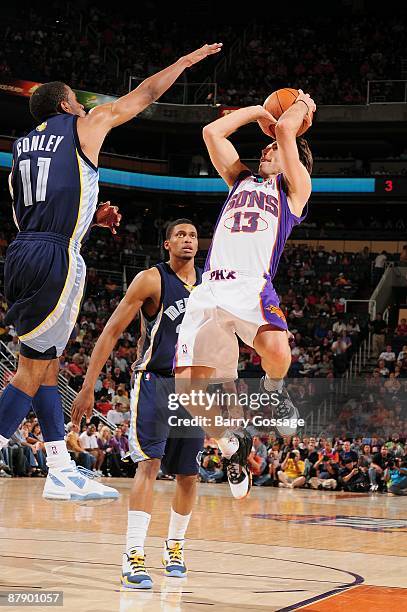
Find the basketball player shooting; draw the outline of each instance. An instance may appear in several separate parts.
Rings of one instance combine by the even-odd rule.
[[[306,215],[306,208],[311,192],[312,155],[305,139],[296,137],[304,121],[310,124],[316,107],[310,96],[300,91],[294,103],[277,120],[262,106],[253,106],[240,109],[205,126],[203,135],[212,163],[229,188],[229,194],[220,213],[207,259],[202,283],[191,296],[179,334],[176,361],[177,393],[187,393],[205,388],[211,379],[224,380],[236,380],[239,351],[237,335],[260,355],[262,367],[266,374],[261,384],[262,389],[273,395],[276,417],[292,418],[298,415],[283,384],[291,361],[287,324],[272,283],[286,242],[294,226],[302,222]],[[233,495],[238,498],[246,497],[250,489],[251,481],[247,458],[251,450],[251,435],[244,429],[224,432],[217,441],[223,455],[228,461],[227,474]],[[262,150],[258,172],[254,174],[241,162],[238,152],[227,137],[244,125],[256,121],[267,135],[275,133],[275,139]],[[194,405],[187,405],[192,414],[198,413]]]
[[[93,222],[113,228],[121,221],[116,207],[104,206],[103,210],[96,210],[98,191],[98,156],[105,138],[110,130],[129,121],[161,96],[188,67],[221,50],[221,43],[206,45],[179,59],[173,64],[142,82],[135,90],[111,103],[100,105],[87,114],[70,87],[61,82],[48,83],[39,87],[30,98],[30,112],[38,123],[37,128],[13,144],[13,165],[9,183],[13,199],[13,213],[19,231],[15,241],[8,248],[5,266],[5,293],[9,306],[6,323],[14,326],[21,342],[21,347],[17,373],[0,397],[0,449],[8,444],[9,439],[32,407],[36,413],[44,436],[49,471],[43,493],[45,499],[69,501],[109,500],[118,498],[118,491],[86,477],[72,462],[64,440],[64,418],[58,387],[59,356],[63,353],[76,321],[85,286],[86,269],[80,250]]]

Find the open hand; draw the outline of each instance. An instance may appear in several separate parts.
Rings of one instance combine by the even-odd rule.
[[[80,426],[83,415],[86,415],[86,420],[88,424],[92,415],[94,404],[94,394],[93,390],[89,390],[83,388],[78,394],[73,403],[71,411],[72,424]]]
[[[220,52],[224,43],[214,43],[212,44],[205,44],[200,48],[192,52],[185,56],[189,66],[191,66],[206,58],[207,56],[215,54]]]
[[[110,204],[110,201],[106,201],[108,202],[101,203],[96,212],[96,225],[100,227],[104,227],[111,230],[112,234],[117,234],[115,227],[119,227],[122,216],[119,212],[119,208]]]

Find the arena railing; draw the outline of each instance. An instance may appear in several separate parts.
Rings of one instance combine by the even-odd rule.
[[[372,353],[372,335],[370,331],[368,336],[361,344],[357,350],[354,354],[350,362],[349,367],[346,373],[345,378],[347,382],[355,378],[360,375],[364,367],[367,365]]]
[[[72,405],[78,394],[69,384],[67,380],[61,372],[58,377],[58,387],[61,395],[64,414],[71,420],[71,411]],[[94,408],[92,414],[97,417],[104,425],[108,426],[111,431],[113,431],[116,429],[116,425],[110,422],[104,415]]]
[[[202,82],[186,82],[173,84],[170,91],[166,92],[160,99],[162,104],[163,101],[168,104],[199,106],[215,106],[217,103],[217,83],[208,79]],[[147,77],[137,77],[129,74],[128,81],[128,88],[129,92],[139,85]]]
[[[317,408],[311,411],[304,419],[306,424],[304,428],[304,434],[310,436],[310,435],[319,436],[323,434],[324,430],[326,430],[329,423],[332,418],[333,414],[334,406],[325,399],[321,403]]]
[[[16,357],[3,341],[0,341],[0,391],[4,388],[13,377],[16,371],[18,361]],[[59,373],[58,380],[58,387],[61,395],[63,411],[69,422],[71,418],[71,410],[73,402],[78,394],[69,384],[63,373]],[[107,418],[94,408],[93,415],[98,417],[103,424],[109,427],[112,432],[117,427],[107,419]]]
[[[367,105],[376,104],[401,104],[407,102],[407,80],[403,80],[369,80],[367,83]]]
[[[0,357],[1,359],[6,361],[13,370],[17,367],[17,359],[15,355],[8,347],[3,341],[0,341]]]
[[[224,50],[221,58],[215,66],[213,74],[213,81],[217,83],[220,77],[224,75],[234,63],[241,53],[243,48],[245,48],[248,35],[254,33],[254,27],[253,25],[244,29],[240,37],[233,42],[229,47],[228,51]]]

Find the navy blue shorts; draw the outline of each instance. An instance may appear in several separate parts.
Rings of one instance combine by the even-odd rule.
[[[136,462],[151,459],[162,459],[162,467],[169,474],[193,475],[198,473],[197,457],[203,447],[204,439],[204,433],[201,427],[180,426],[171,427],[169,423],[169,417],[191,418],[190,414],[182,407],[174,411],[169,410],[168,403],[168,396],[175,392],[175,378],[151,372],[137,372],[131,395],[131,420],[129,436],[130,456]]]
[[[79,243],[59,234],[40,232],[20,232],[7,251],[4,274],[5,280],[5,294],[9,307],[6,316],[6,324],[13,325],[22,344],[22,354],[32,358],[39,358],[43,355],[61,356],[75,325],[83,295],[86,277],[86,266],[81,256]]]

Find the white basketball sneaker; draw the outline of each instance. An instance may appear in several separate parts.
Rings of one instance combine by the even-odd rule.
[[[95,481],[93,473],[85,469],[77,467],[73,460],[71,467],[60,469],[50,469],[48,473],[43,492],[43,498],[49,500],[55,500],[76,502],[97,501],[112,501],[119,498],[119,492],[115,489]]]
[[[152,580],[145,566],[145,555],[135,549],[130,549],[123,554],[122,572],[121,581],[122,586],[127,589],[151,589],[153,585]]]
[[[185,564],[183,552],[183,548],[184,540],[177,540],[172,548],[168,545],[168,541],[165,541],[165,545],[163,557],[163,564],[165,568],[165,573],[167,576],[181,578],[187,576],[187,569]]]

